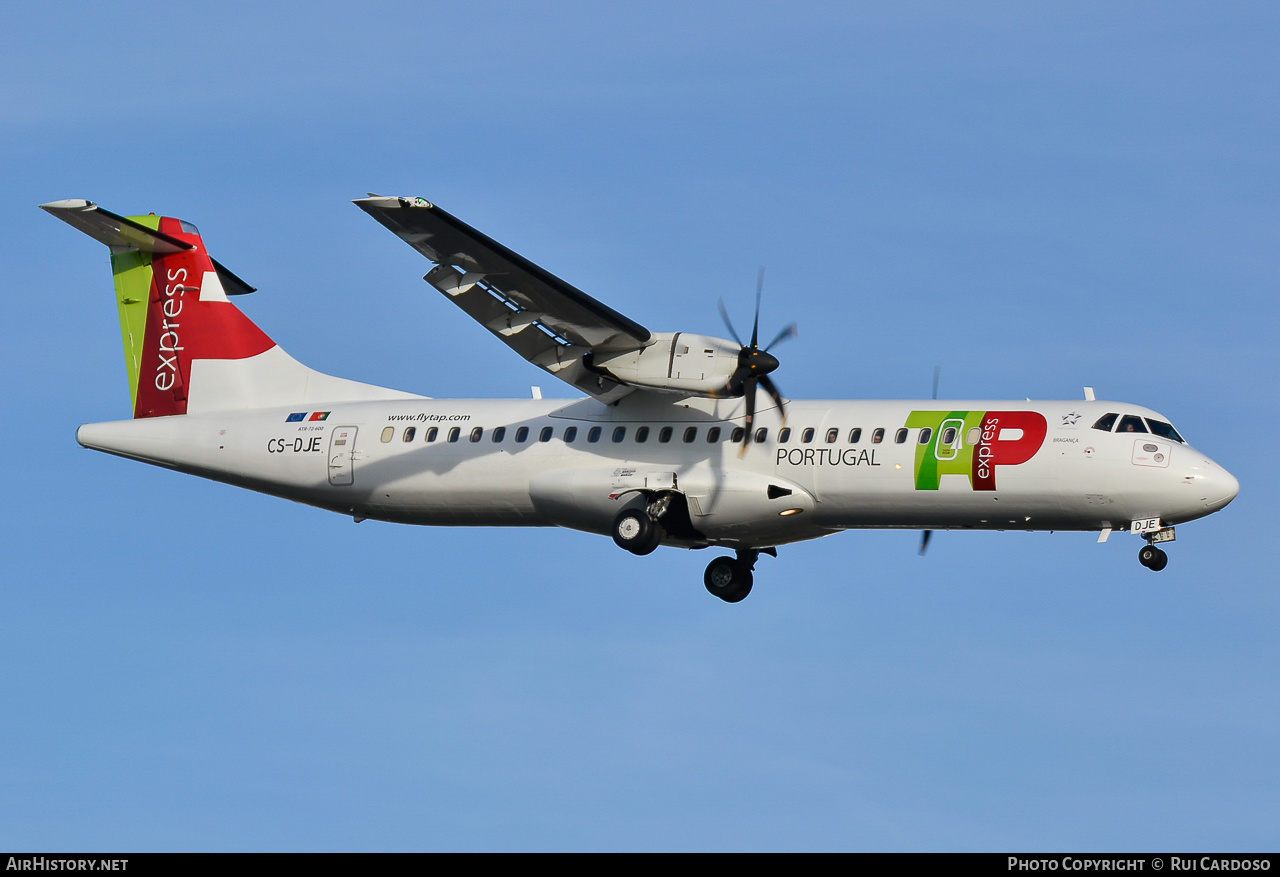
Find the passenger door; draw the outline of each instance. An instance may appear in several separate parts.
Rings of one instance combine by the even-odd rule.
[[[334,427],[331,432],[328,459],[328,477],[330,484],[337,486],[348,486],[354,483],[354,456],[357,427],[353,426]]]

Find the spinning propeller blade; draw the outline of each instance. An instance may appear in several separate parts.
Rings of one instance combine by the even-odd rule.
[[[922,532],[922,539],[918,553],[921,557],[925,555],[932,535],[933,530],[926,530]],[[935,401],[938,397],[938,394],[941,368],[940,365],[935,365],[933,376],[933,384],[932,397]]]
[[[761,266],[758,272],[756,302],[750,345],[744,344],[734,328],[723,300],[719,300],[719,310],[725,324],[733,338],[740,346],[737,367],[718,396],[744,396],[746,404],[744,430],[740,455],[744,454],[753,437],[757,388],[762,387],[779,407],[784,423],[786,415],[785,407],[780,391],[768,375],[779,367],[780,363],[768,350],[778,343],[797,334],[796,324],[787,325],[763,350],[759,344],[759,326],[765,268]]]

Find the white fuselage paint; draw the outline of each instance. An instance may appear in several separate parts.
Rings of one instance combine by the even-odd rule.
[[[730,436],[742,420],[742,401],[633,395],[609,406],[593,400],[446,400],[422,398],[309,405],[306,415],[328,410],[323,421],[286,422],[302,407],[214,412],[83,425],[76,436],[82,445],[362,518],[426,525],[564,526],[605,534],[621,508],[645,502],[643,490],[674,489],[687,498],[691,526],[713,544],[762,548],[854,528],[1053,530],[1126,529],[1131,521],[1158,517],[1166,526],[1199,518],[1227,505],[1239,489],[1235,478],[1192,446],[1142,434],[1102,432],[1089,426],[1108,411],[1166,419],[1140,406],[1106,401],[793,401],[787,407],[790,440],[780,445],[777,409],[758,411],[755,427],[769,430],[764,443],[751,443],[742,456]],[[1043,442],[1026,462],[996,466],[993,489],[977,489],[968,474],[942,473],[934,490],[917,487],[918,428],[910,428],[904,444],[894,440],[913,412],[1036,412],[1048,423]],[[934,452],[943,460],[965,455],[978,463],[973,432]],[[331,460],[335,431],[356,428],[348,459]],[[636,441],[639,427],[649,427],[647,442]],[[547,426],[554,430],[551,441],[538,440]],[[708,431],[717,426],[721,436],[709,443]],[[664,427],[672,428],[669,442],[659,441]],[[564,441],[569,427],[578,429],[573,442]],[[688,428],[697,429],[693,442],[683,441]],[[861,428],[859,441],[849,443],[852,429]],[[506,428],[501,442],[492,440],[498,427]],[[883,441],[872,442],[876,429],[884,429]]]

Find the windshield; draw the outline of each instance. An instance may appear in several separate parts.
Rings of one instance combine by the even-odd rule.
[[[1163,438],[1185,444],[1185,441],[1170,423],[1157,420],[1150,418],[1145,419],[1150,428],[1151,433]]]

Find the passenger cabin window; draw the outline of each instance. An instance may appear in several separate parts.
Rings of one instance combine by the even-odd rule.
[[[1124,433],[1147,433],[1148,431],[1145,425],[1140,417],[1133,415],[1126,415],[1121,418],[1117,432]]]
[[[802,433],[801,438],[802,443],[811,443],[813,439],[815,430],[811,427],[809,428],[805,428]]]
[[[721,427],[713,427],[708,430],[707,439],[708,443],[715,443],[720,440],[721,432]]]
[[[689,427],[684,430],[683,439],[683,443],[691,443],[695,441],[697,432],[697,427]]]
[[[836,428],[832,428],[827,431],[826,438],[826,443],[833,443],[837,442],[839,430]]]
[[[642,426],[637,429],[635,439],[637,443],[643,443],[647,442],[650,432],[650,428],[646,426]]]
[[[1171,424],[1150,418],[1145,419],[1150,428],[1152,433],[1160,437],[1185,444],[1184,440]]]
[[[492,440],[495,444],[503,441],[505,437],[506,427],[498,427],[493,430],[492,436]]]
[[[529,433],[529,428],[524,426],[517,428],[515,436],[516,443],[523,443],[527,441]]]
[[[979,442],[981,433],[980,427],[975,426],[969,429],[966,436],[967,444],[971,446],[977,446]]]
[[[948,446],[954,444],[958,430],[954,427],[949,427],[944,430],[941,437],[940,444]]]
[[[877,444],[882,442],[884,438],[885,432],[884,428],[878,428],[873,431],[872,438],[872,443]]]
[[[783,444],[788,443],[792,432],[791,427],[785,427],[780,430],[778,438],[778,443]]]
[[[754,441],[757,443],[762,443],[766,442],[768,434],[768,428],[762,427],[755,431]]]
[[[454,427],[449,430],[447,437],[448,442],[455,443],[459,440],[460,434],[460,427]]]
[[[902,428],[897,431],[895,437],[895,443],[901,444],[906,442],[908,435],[908,431],[906,428]]]
[[[381,442],[386,443],[390,442],[394,436],[395,432],[395,428],[390,426],[383,428],[381,435]]]
[[[435,442],[438,436],[438,427],[431,427],[426,430],[425,437],[425,442],[430,443]]]
[[[859,428],[855,428],[850,431],[848,441],[850,444],[854,444],[860,441],[862,430]]]
[[[546,426],[541,429],[539,436],[539,441],[545,443],[551,440],[553,436],[553,428],[550,426]]]
[[[597,443],[602,435],[602,428],[598,426],[591,428],[588,433],[588,443]]]
[[[483,433],[483,428],[477,427],[470,432],[470,442],[475,443],[481,441]]]
[[[564,443],[571,443],[575,441],[578,430],[576,426],[570,426],[565,429],[564,434]]]
[[[931,436],[932,430],[928,427],[921,429],[918,439],[918,444],[925,445],[929,443]]]
[[[406,443],[411,442],[414,440],[416,433],[416,427],[407,427],[404,431],[402,441]]]
[[[673,434],[673,428],[668,426],[661,429],[659,433],[659,443],[669,443]]]
[[[1110,432],[1113,428],[1119,413],[1107,413],[1093,424],[1093,428],[1106,432]]]
[[[730,441],[736,444],[741,442],[745,433],[744,427],[735,427],[732,431]]]
[[[618,426],[613,430],[612,439],[613,443],[620,443],[624,440],[626,432],[626,427]]]

